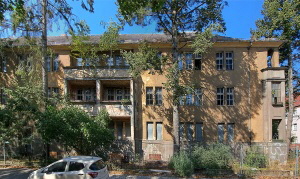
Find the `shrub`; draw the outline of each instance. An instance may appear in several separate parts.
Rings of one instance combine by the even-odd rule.
[[[192,153],[192,157],[195,168],[200,169],[226,169],[231,167],[230,162],[233,158],[230,148],[230,147],[223,144],[212,144],[205,147],[201,146],[195,147],[195,148]]]
[[[267,163],[267,156],[266,156],[260,151],[258,147],[252,147],[246,151],[246,156],[244,160],[244,162],[247,166],[259,168],[263,168],[266,167]]]
[[[172,169],[173,168],[178,175],[183,177],[186,176],[191,176],[193,174],[194,170],[194,166],[192,160],[191,160],[189,155],[184,151],[180,151],[179,153],[174,155],[171,159],[169,165]]]

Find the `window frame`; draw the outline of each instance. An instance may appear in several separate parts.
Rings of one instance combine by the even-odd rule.
[[[152,105],[154,105],[154,100],[153,98],[154,94],[153,96],[154,91],[153,87],[146,87],[146,104],[147,106]]]
[[[216,65],[216,70],[220,71],[224,70],[229,71],[233,71],[234,69],[234,51],[218,51],[217,50],[215,58],[216,57],[215,61]],[[228,54],[231,54],[231,57],[227,57]],[[230,62],[232,63],[229,63]],[[232,68],[229,68],[230,67]]]
[[[234,70],[234,55],[233,51],[226,51],[224,52],[225,56],[224,54],[225,61],[224,59],[225,63],[225,69],[231,71],[229,70]],[[227,54],[231,54],[231,57],[227,57]],[[231,64],[226,63],[229,61],[231,61]],[[232,66],[231,67],[231,68],[228,67]]]
[[[217,87],[216,93],[217,92],[216,94],[217,98],[217,106],[224,106],[225,104],[225,88],[223,87]],[[222,88],[222,92],[219,92],[219,90],[221,90]]]

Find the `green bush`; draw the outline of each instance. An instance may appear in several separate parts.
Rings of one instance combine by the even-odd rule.
[[[194,170],[194,166],[192,161],[189,155],[184,151],[180,151],[179,153],[174,155],[171,159],[169,165],[172,169],[173,168],[178,175],[183,177],[187,176],[191,176],[193,174]]]
[[[251,147],[250,149],[246,151],[246,156],[244,160],[245,165],[250,166],[248,167],[265,168],[267,164],[267,156],[265,156],[261,151],[260,152],[258,147]]]
[[[212,144],[205,147],[201,146],[195,147],[192,153],[192,157],[195,168],[200,169],[227,169],[231,167],[230,161],[234,158],[233,157],[230,148],[230,147],[223,144]]]

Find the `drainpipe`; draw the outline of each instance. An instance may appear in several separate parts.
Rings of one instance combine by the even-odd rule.
[[[248,113],[249,123],[249,143],[251,147],[252,143],[252,136],[251,121],[251,81],[250,64],[248,64],[248,95],[249,93],[248,98],[248,103],[249,109]],[[248,62],[250,62],[250,49],[252,46],[253,41],[251,40],[250,39],[250,44],[247,48],[248,52]]]

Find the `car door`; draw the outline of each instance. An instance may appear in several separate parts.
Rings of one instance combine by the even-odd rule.
[[[66,170],[67,162],[65,161],[60,161],[58,162],[57,162],[53,164],[48,167],[45,168],[42,173],[43,173],[43,175],[42,179],[62,179],[64,178],[65,170]]]
[[[86,175],[85,168],[85,164],[81,162],[74,161],[70,161],[66,172],[65,171],[64,178],[62,179],[85,179],[85,173]]]

